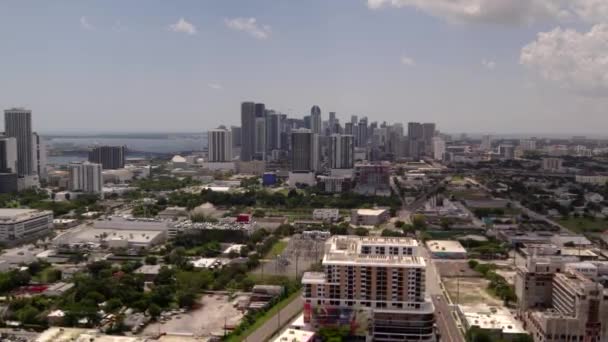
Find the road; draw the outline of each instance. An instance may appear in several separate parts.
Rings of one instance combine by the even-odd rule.
[[[427,264],[426,281],[426,287],[427,293],[431,298],[435,307],[435,312],[436,322],[440,335],[440,341],[444,342],[464,342],[464,339],[457,325],[440,285],[440,277],[437,271],[435,264],[431,258],[427,249],[421,246],[420,251]]]
[[[290,322],[295,315],[302,311],[303,307],[301,296],[290,303],[274,316],[267,321],[258,329],[247,337],[244,341],[253,342],[264,341],[268,341],[276,332],[280,331],[283,326]]]

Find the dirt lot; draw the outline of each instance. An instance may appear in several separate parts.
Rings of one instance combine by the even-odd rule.
[[[434,261],[439,275],[443,278],[455,277],[459,276],[470,277],[474,277],[479,275],[478,273],[470,268],[467,261],[463,261],[443,260],[435,259]]]
[[[168,333],[185,334],[192,334],[196,337],[202,337],[221,336],[223,333],[224,325],[233,326],[238,325],[243,316],[242,312],[236,309],[234,305],[234,301],[231,301],[228,296],[220,295],[204,295],[199,301],[201,308],[173,316],[167,322],[159,322],[148,325],[143,331],[141,335],[150,336],[154,336],[164,332]]]
[[[479,277],[463,277],[459,278],[444,278],[443,282],[453,302],[456,303],[459,297],[459,304],[470,306],[473,306],[484,303],[490,306],[502,306],[503,302],[499,299],[493,297],[486,291],[489,281]],[[458,297],[458,288],[460,293]]]

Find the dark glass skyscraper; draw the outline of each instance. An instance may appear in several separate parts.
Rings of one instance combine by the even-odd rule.
[[[253,160],[254,156],[255,144],[255,131],[256,107],[255,103],[251,102],[243,102],[241,105],[241,144],[242,144],[240,156],[241,161],[249,161]]]
[[[101,164],[103,169],[107,170],[110,169],[119,169],[124,168],[125,164],[126,154],[126,146],[98,146],[93,148],[89,153],[88,160],[92,163]]]
[[[23,108],[13,108],[4,111],[5,115],[5,136],[16,138],[17,148],[17,169],[16,171],[19,177],[28,176],[34,174],[33,157],[33,147],[31,113],[31,111]]]

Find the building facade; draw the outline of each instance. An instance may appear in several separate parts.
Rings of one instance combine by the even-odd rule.
[[[354,136],[350,135],[333,134],[330,138],[330,169],[354,169],[354,151],[355,145],[354,140]]]
[[[100,164],[104,170],[115,169],[121,169],[125,167],[126,151],[126,146],[97,146],[92,148],[89,152],[88,161],[91,163]]]
[[[255,140],[255,103],[251,102],[243,102],[241,105],[241,146],[240,157],[241,161],[250,161],[254,160]]]
[[[208,158],[209,162],[227,162],[232,161],[232,141],[232,132],[223,128],[218,128],[208,132]]]
[[[0,209],[0,242],[11,244],[15,244],[48,234],[51,230],[53,226],[53,215],[51,211],[41,211],[30,209]]]
[[[32,126],[31,111],[23,108],[13,108],[4,111],[5,117],[5,136],[16,138],[17,150],[17,169],[16,171],[19,177],[29,176],[34,174],[32,137]]]
[[[318,170],[319,157],[318,154],[319,149],[318,144],[318,136],[308,129],[298,129],[292,131],[291,136],[292,136],[291,143],[292,148],[291,165],[291,171],[296,173],[299,172],[314,172]]]
[[[103,189],[103,185],[102,168],[101,164],[97,164],[88,162],[69,165],[69,190],[72,191],[97,194],[101,194]]]
[[[322,263],[324,272],[308,272],[303,276],[304,322],[315,330],[325,326],[347,326],[351,335],[376,341],[434,341],[434,305],[425,299],[425,277],[426,265],[424,259],[417,257],[418,241],[405,238],[387,238],[373,237],[335,236],[328,240],[324,257]]]

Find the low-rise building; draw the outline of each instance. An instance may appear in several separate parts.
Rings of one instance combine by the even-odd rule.
[[[275,342],[310,342],[314,341],[315,336],[315,332],[310,331],[300,330],[290,328],[285,330],[278,336],[272,341]]]
[[[476,307],[459,305],[457,307],[457,311],[467,330],[475,328],[488,334],[493,340],[512,341],[529,334],[523,328],[522,324],[513,316],[509,310],[501,307],[490,307],[484,304]]]
[[[426,245],[433,258],[442,259],[467,259],[467,253],[466,249],[462,246],[460,242],[455,240],[431,240],[426,242]]]
[[[593,173],[580,173],[582,174],[577,174],[575,177],[575,181],[578,183],[582,183],[600,185],[606,185],[608,182],[608,175]]]
[[[328,222],[335,222],[339,220],[340,218],[339,209],[314,209],[313,212],[313,219],[316,220],[320,220]]]
[[[390,212],[386,209],[353,209],[351,215],[351,224],[361,226],[373,226],[378,225],[384,223],[388,221],[390,217]]]
[[[12,245],[32,240],[50,233],[53,226],[53,213],[50,211],[43,211],[32,209],[0,209],[0,242],[5,244]]]

